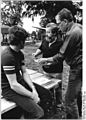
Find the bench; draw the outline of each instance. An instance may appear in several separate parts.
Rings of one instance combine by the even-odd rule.
[[[54,95],[54,100],[55,100],[56,100],[55,91],[55,89],[60,85],[58,84],[62,81],[59,79],[52,78],[50,79],[43,74],[33,70],[29,69],[27,69],[27,71],[30,76],[30,77],[34,83],[36,83],[47,89],[55,88],[53,89]],[[5,113],[11,110],[16,107],[17,107],[16,103],[8,101],[7,100],[2,97],[4,96],[1,96],[1,114]],[[56,102],[56,101],[53,101],[55,102]]]

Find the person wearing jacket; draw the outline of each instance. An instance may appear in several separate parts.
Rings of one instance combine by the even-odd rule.
[[[65,8],[64,8],[59,12],[58,13],[55,18],[58,26],[59,26],[59,28],[64,34],[64,41],[62,46],[59,51],[60,52],[55,55],[55,56],[47,58],[40,58],[39,63],[44,64],[46,62],[54,62],[58,63],[60,61],[64,61],[64,59],[69,66],[70,66],[69,77],[68,85],[65,97],[65,101],[66,117],[68,119],[78,119],[79,117],[79,113],[77,103],[77,98],[78,94],[81,90],[82,84],[82,25],[78,24],[79,23],[74,23],[73,19],[73,15],[72,15],[71,11]]]

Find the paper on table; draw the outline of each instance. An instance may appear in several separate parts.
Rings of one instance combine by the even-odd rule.
[[[52,81],[47,78],[42,76],[43,77],[40,77],[34,80],[36,81],[33,82],[37,83],[41,85],[46,83],[50,81]]]

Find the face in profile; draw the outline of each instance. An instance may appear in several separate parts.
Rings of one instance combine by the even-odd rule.
[[[25,40],[23,41],[21,41],[19,45],[19,48],[22,49],[23,49],[25,44]]]
[[[48,42],[52,42],[53,40],[54,34],[52,32],[52,27],[51,29],[50,27],[46,29],[46,39]]]
[[[60,20],[60,16],[58,14],[55,19],[56,19],[56,23],[57,23],[59,29],[63,32],[65,32],[66,28],[66,24],[67,25],[64,19],[63,21]]]

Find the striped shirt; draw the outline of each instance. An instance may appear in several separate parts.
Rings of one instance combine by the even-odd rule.
[[[6,76],[8,74],[14,74],[15,73],[17,77],[17,81],[20,81],[22,78],[21,73],[20,75],[21,66],[24,65],[24,56],[22,52],[21,51],[17,52],[16,52],[9,47],[6,48],[6,49],[2,51],[1,58],[1,81],[2,93],[4,89],[5,90],[11,89],[10,88],[10,86],[8,80]]]

